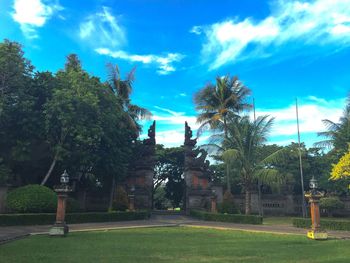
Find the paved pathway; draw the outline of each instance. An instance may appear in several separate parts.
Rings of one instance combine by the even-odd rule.
[[[306,230],[286,225],[255,225],[215,222],[203,221],[180,215],[154,215],[148,220],[141,220],[117,222],[95,223],[73,224],[69,224],[70,232],[100,230],[107,230],[129,228],[152,227],[161,227],[180,226],[214,228],[221,229],[259,232],[279,234],[285,234],[306,235]],[[0,227],[0,244],[13,240],[25,237],[29,235],[44,234],[48,233],[51,226],[49,225],[42,225],[40,226],[20,226]],[[350,239],[350,231],[328,231],[328,233],[331,238]]]

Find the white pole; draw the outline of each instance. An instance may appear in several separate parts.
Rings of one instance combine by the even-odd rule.
[[[306,215],[306,207],[304,193],[304,188],[303,169],[302,163],[301,150],[300,135],[299,124],[299,120],[298,105],[298,101],[296,97],[296,108],[297,126],[298,139],[299,161],[300,172],[301,188],[302,208],[302,214],[305,219]]]

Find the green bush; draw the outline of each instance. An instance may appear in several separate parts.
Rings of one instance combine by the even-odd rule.
[[[236,205],[235,205],[233,196],[230,191],[226,191],[223,197],[223,202],[218,205],[218,212],[222,213],[235,214],[239,214],[240,212]]]
[[[20,187],[8,193],[6,201],[6,205],[10,211],[22,213],[52,212],[56,212],[57,202],[57,196],[55,192],[49,188],[44,186],[38,185],[28,185],[23,187]]]
[[[321,219],[320,223],[321,227],[321,229],[328,230],[341,230],[350,231],[350,221],[345,221],[329,220],[325,220]],[[311,228],[311,219],[297,218],[293,218],[292,222],[293,224],[293,226],[300,228]]]
[[[67,198],[66,209],[67,213],[81,212],[80,206],[79,202],[75,199],[70,197]]]
[[[234,223],[251,224],[262,224],[263,220],[262,216],[248,215],[234,214],[230,214],[212,213],[195,210],[191,210],[190,212],[190,216],[203,220],[208,221],[230,222]]]
[[[67,214],[65,219],[68,224],[80,223],[99,222],[111,222],[120,221],[137,220],[148,219],[150,215],[148,211],[139,211],[135,212],[105,212],[75,213]],[[51,213],[39,213],[35,214],[0,214],[0,226],[23,225],[49,225],[55,223],[55,214]]]
[[[119,186],[118,186],[116,190],[116,197],[114,201],[113,202],[113,209],[117,211],[126,211],[128,208],[128,197],[126,192],[123,187]]]
[[[325,197],[320,199],[320,209],[325,209],[327,212],[328,216],[332,216],[334,211],[338,209],[343,209],[344,207],[344,203],[337,197]]]

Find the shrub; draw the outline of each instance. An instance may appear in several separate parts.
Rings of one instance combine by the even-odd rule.
[[[79,202],[76,199],[69,197],[67,199],[66,209],[67,213],[81,212],[79,211],[81,211]]]
[[[191,216],[202,220],[209,221],[230,222],[234,223],[251,224],[262,224],[263,220],[262,216],[248,215],[232,214],[228,214],[212,213],[195,210],[191,210],[190,213]]]
[[[126,211],[128,208],[128,197],[126,192],[123,187],[119,186],[118,186],[116,190],[116,197],[113,203],[113,209],[117,211]]]
[[[99,212],[79,213],[75,213],[67,214],[65,219],[68,224],[80,223],[99,222],[109,222],[120,221],[137,220],[148,219],[150,215],[148,211],[138,211],[136,212]],[[23,225],[49,225],[55,223],[55,214],[51,213],[39,213],[35,214],[0,214],[0,226]]]
[[[55,212],[57,205],[57,196],[55,192],[49,188],[44,186],[38,185],[28,185],[23,187],[20,187],[8,193],[6,201],[7,202],[7,206],[10,210],[14,212],[25,213],[48,212]]]
[[[350,231],[350,221],[326,220],[321,219],[320,223],[321,227],[321,229],[328,230],[341,230]],[[311,221],[308,217],[308,219],[300,218],[295,218],[292,220],[293,226],[300,228],[311,228]]]
[[[344,207],[344,203],[337,197],[325,197],[320,199],[320,207],[321,209],[325,209],[327,212],[328,216],[332,216],[334,211],[338,209],[343,209]]]
[[[223,202],[218,205],[218,212],[222,213],[235,214],[239,214],[240,212],[236,205],[235,205],[233,196],[230,191],[226,191],[223,197]]]

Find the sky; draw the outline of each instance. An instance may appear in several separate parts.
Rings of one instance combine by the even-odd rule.
[[[216,0],[125,0],[121,1],[91,0],[80,1],[60,0],[0,0],[0,40],[7,39],[20,42],[28,59],[41,71],[49,70],[55,72],[63,67],[68,54],[77,53],[87,71],[105,80],[107,75],[106,63],[117,64],[124,76],[136,66],[136,76],[132,97],[133,103],[148,109],[153,113],[153,119],[157,121],[157,142],[169,146],[180,146],[184,140],[184,122],[188,121],[194,131],[198,128],[193,100],[193,94],[210,82],[215,82],[216,77],[228,74],[239,77],[243,84],[253,90],[250,100],[255,99],[257,115],[269,115],[276,118],[268,142],[284,145],[297,141],[295,99],[298,98],[301,139],[310,148],[314,142],[322,140],[316,133],[325,130],[322,120],[327,119],[337,122],[342,113],[350,85],[350,0],[321,0],[305,1],[283,0],[275,1],[253,0]],[[203,143],[207,137],[203,136],[198,142]],[[150,123],[144,123],[145,133]]]

